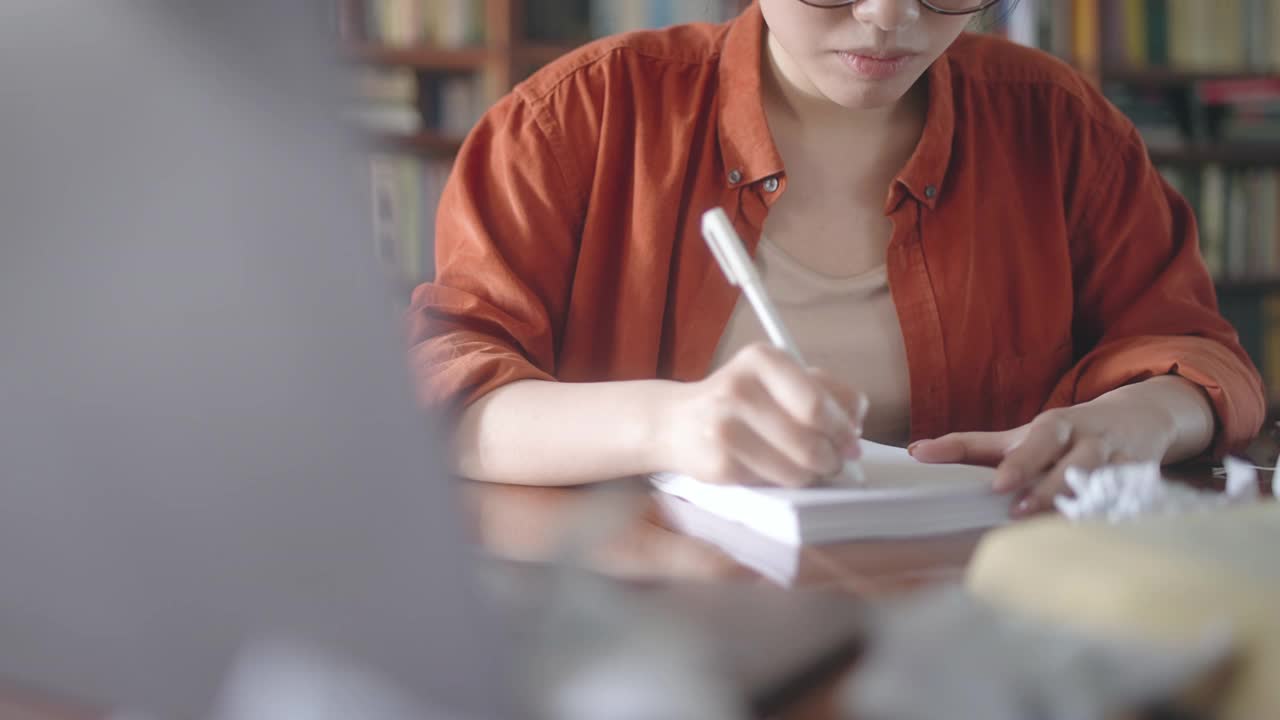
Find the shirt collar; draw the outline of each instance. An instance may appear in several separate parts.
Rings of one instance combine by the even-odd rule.
[[[904,190],[930,209],[934,208],[945,189],[944,184],[952,153],[955,130],[955,112],[951,70],[948,53],[944,53],[926,72],[923,80],[927,83],[928,107],[924,129],[915,150],[899,174],[887,197],[885,212],[889,213],[901,202]]]
[[[764,109],[762,81],[765,25],[758,3],[753,3],[737,18],[731,22],[721,54],[719,69],[719,139],[721,154],[725,164],[726,183],[733,187],[752,183],[783,171],[783,164],[772,137]]]
[[[783,172],[784,166],[771,134],[764,108],[762,81],[764,54],[765,23],[758,2],[753,2],[740,16],[730,23],[719,63],[719,142],[726,173],[725,183],[732,187],[746,185]],[[932,209],[944,190],[943,183],[951,156],[955,120],[951,70],[945,53],[930,68],[925,75],[929,101],[925,128],[915,151],[897,178],[887,197],[885,210],[888,214],[901,203],[904,191]]]

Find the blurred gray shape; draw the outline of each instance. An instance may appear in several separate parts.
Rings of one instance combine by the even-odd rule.
[[[506,716],[505,675],[497,632],[473,593],[455,490],[442,469],[432,424],[415,411],[387,294],[376,268],[353,177],[361,161],[334,123],[335,77],[317,3],[304,0],[4,0],[0,5],[0,679],[101,703],[140,706],[162,717],[195,717],[210,707],[224,673],[243,645],[265,635],[292,637],[350,654],[423,698],[482,717]]]

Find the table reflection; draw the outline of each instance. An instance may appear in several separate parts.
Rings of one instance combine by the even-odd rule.
[[[867,540],[796,547],[781,543],[670,496],[645,496],[642,485],[629,480],[628,490],[636,499],[636,510],[629,519],[600,539],[587,555],[590,567],[604,574],[631,580],[681,580],[762,582],[789,588],[836,588],[865,598],[910,591],[935,582],[958,581],[984,530],[908,539]],[[548,562],[556,558],[570,530],[587,507],[589,488],[537,488],[464,482],[466,496],[483,549],[502,558],[523,562]]]

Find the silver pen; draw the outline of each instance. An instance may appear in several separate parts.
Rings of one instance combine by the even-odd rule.
[[[798,363],[808,368],[794,340],[784,325],[778,312],[766,292],[758,272],[724,210],[718,207],[703,213],[701,227],[703,236],[729,282],[741,289],[773,345],[789,354]],[[854,482],[861,484],[866,481],[860,462],[846,459],[842,473]],[[835,410],[837,415],[848,415],[836,405]],[[835,401],[828,396],[827,402],[835,406]]]

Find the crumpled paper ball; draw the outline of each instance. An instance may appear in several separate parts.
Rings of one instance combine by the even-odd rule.
[[[1140,517],[1177,514],[1217,508],[1232,504],[1255,501],[1258,496],[1257,474],[1253,465],[1234,458],[1227,458],[1225,464],[1227,474],[1226,493],[1200,490],[1166,480],[1158,464],[1152,463],[1107,466],[1091,471],[1068,468],[1065,478],[1075,497],[1060,496],[1055,499],[1055,506],[1062,515],[1073,520],[1101,520],[1117,522]]]

